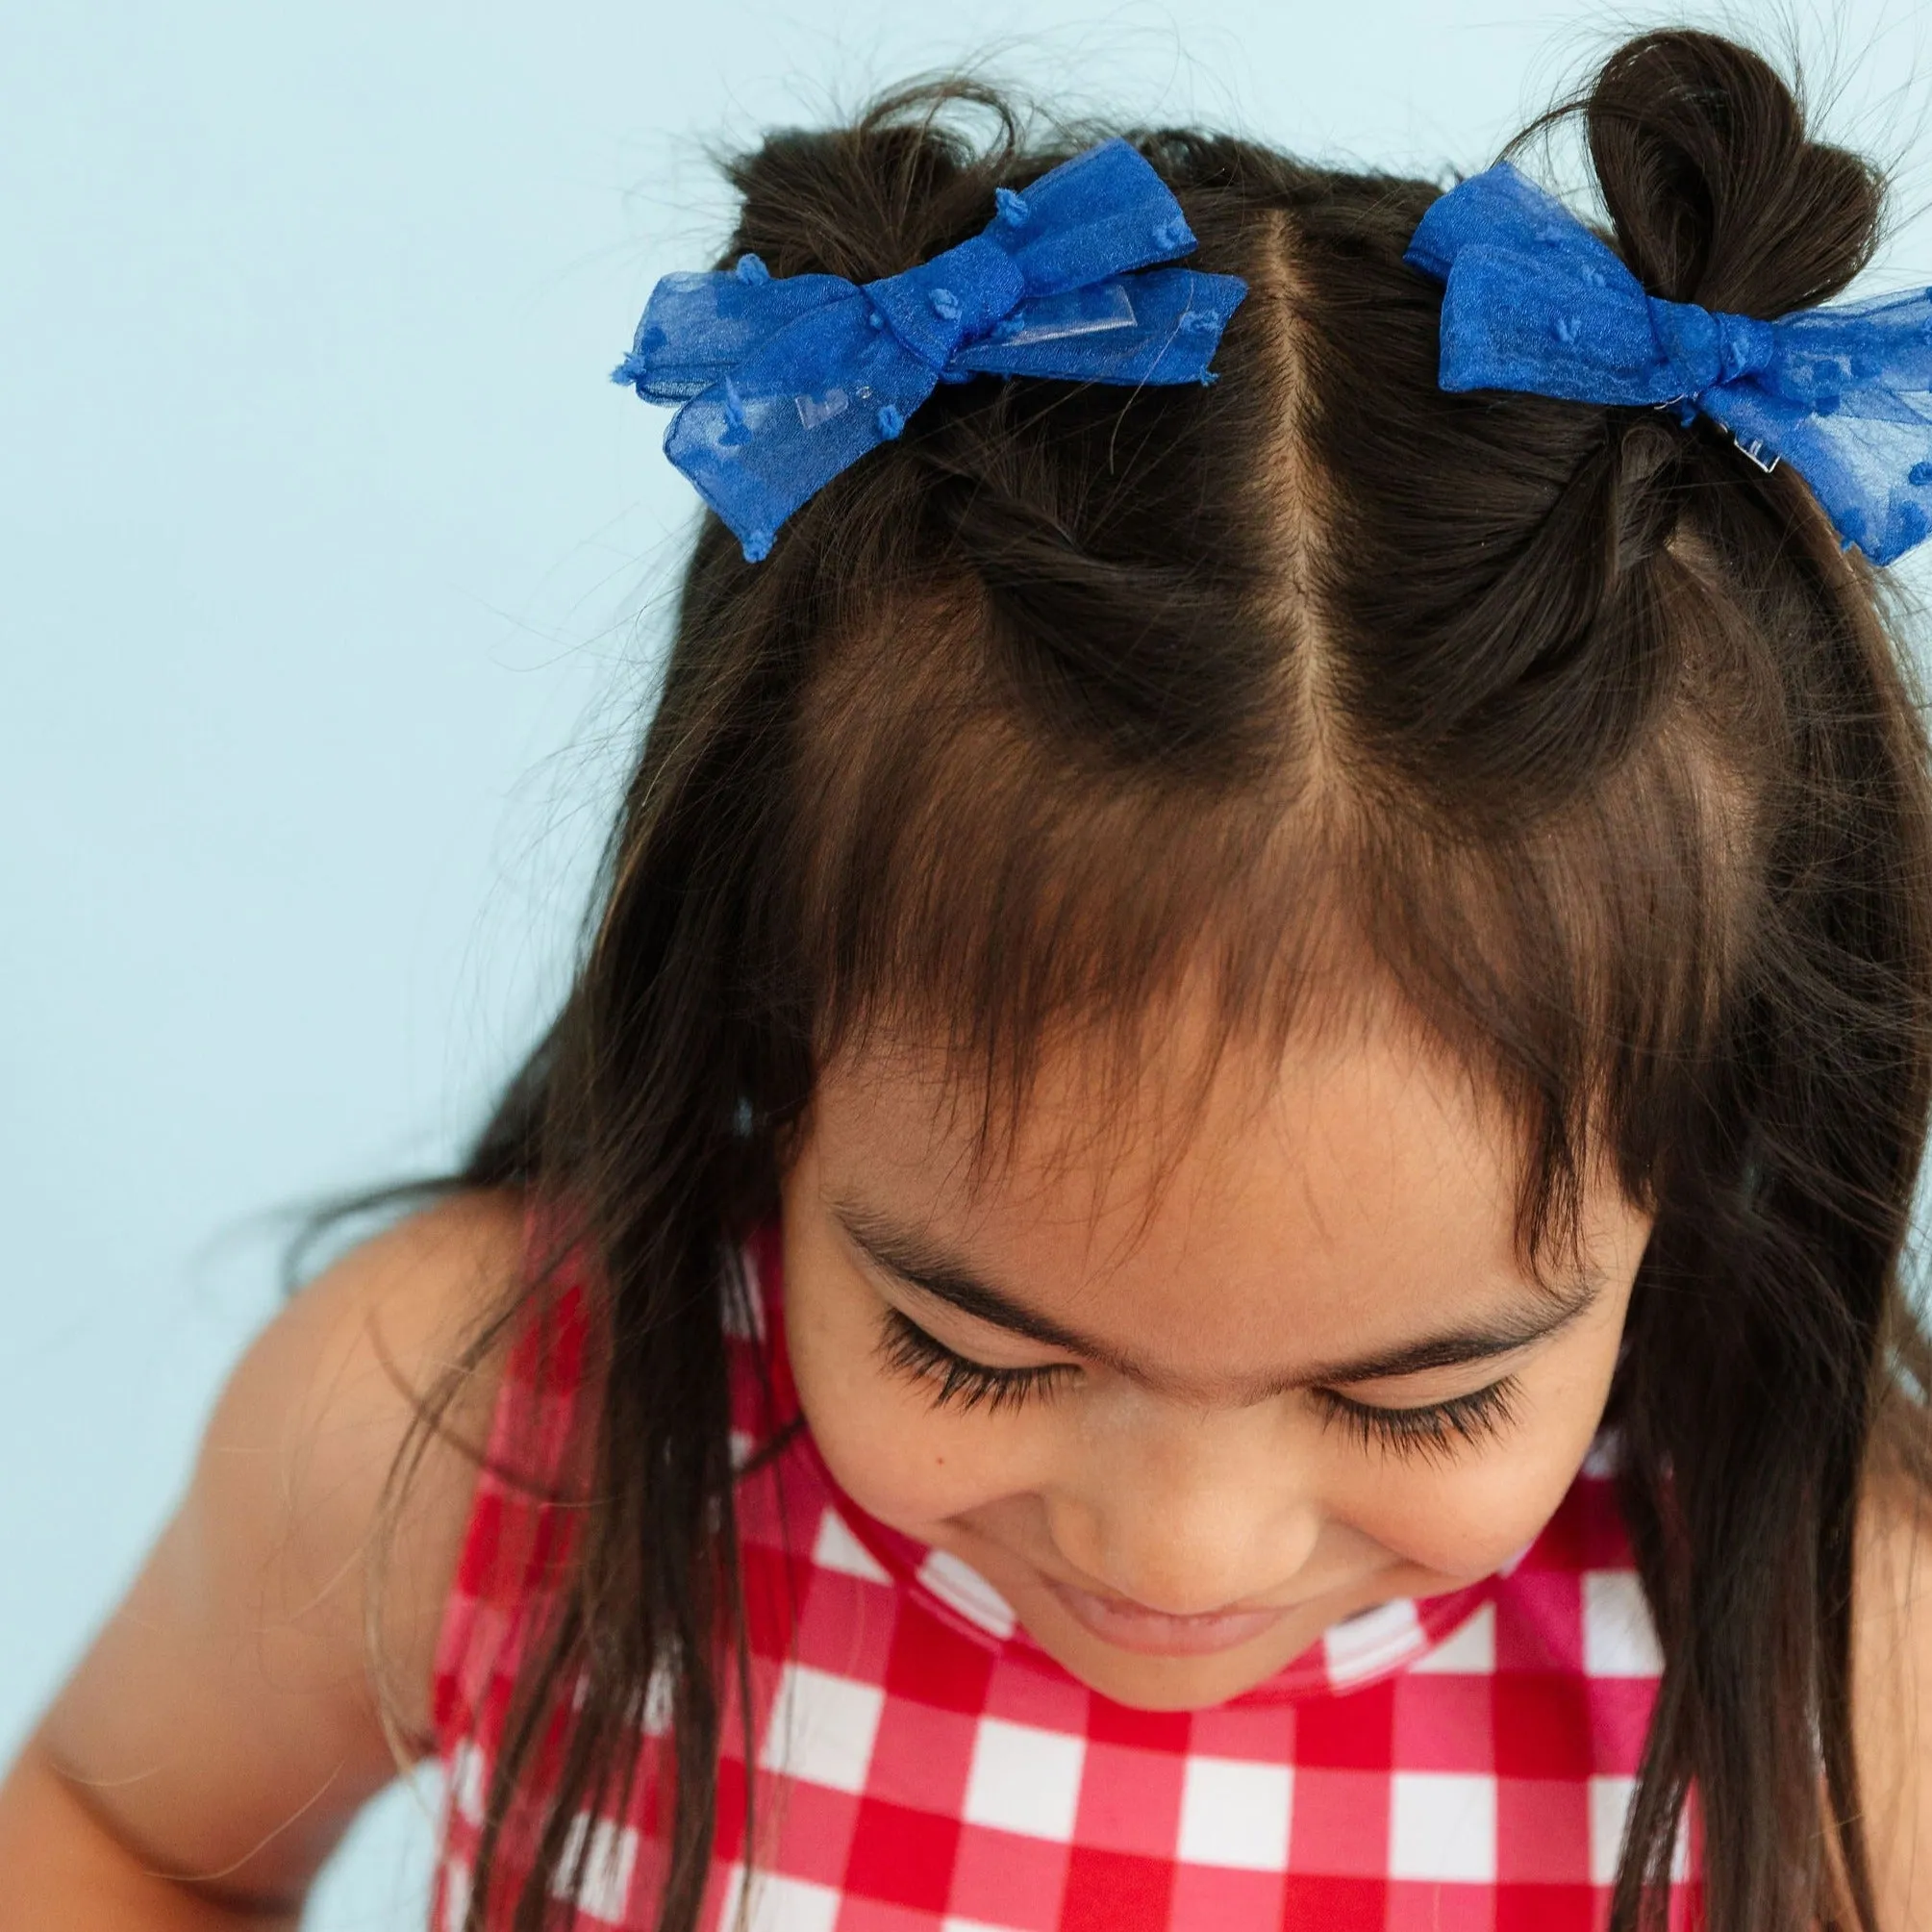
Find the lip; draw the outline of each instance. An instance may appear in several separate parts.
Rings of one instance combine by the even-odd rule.
[[[1044,1579],[1056,1598],[1086,1630],[1117,1647],[1146,1655],[1172,1656],[1210,1655],[1241,1646],[1276,1626],[1288,1613],[1284,1607],[1228,1611],[1181,1616],[1158,1612],[1116,1598],[1100,1596],[1052,1578]]]

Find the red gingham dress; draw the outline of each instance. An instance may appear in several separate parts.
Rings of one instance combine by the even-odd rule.
[[[1447,1596],[1385,1604],[1337,1626],[1271,1680],[1221,1707],[1184,1713],[1139,1712],[1093,1693],[1035,1645],[982,1577],[866,1517],[838,1491],[804,1429],[740,1484],[738,1505],[753,1657],[759,1840],[745,1894],[740,1727],[729,1722],[705,1932],[1578,1932],[1601,1926],[1659,1671],[1658,1649],[1604,1469],[1593,1458],[1533,1546],[1505,1571]],[[431,1932],[463,1932],[484,1802],[533,1593],[567,1547],[563,1518],[484,1469],[437,1651],[434,1711],[448,1785]],[[650,1759],[660,1728],[646,1699],[636,1794],[625,1818],[579,1819],[572,1845],[590,1844],[576,1904],[583,1932],[650,1932],[662,1869]],[[518,1445],[557,1454],[582,1354],[581,1301],[573,1289],[560,1303],[547,1349],[527,1331],[510,1358],[492,1426],[491,1464]],[[735,1339],[743,1366],[767,1345],[786,1399],[774,1238],[751,1245],[768,1335]],[[486,1932],[505,1926],[523,1869],[509,1831]],[[740,1457],[753,1444],[758,1377],[739,1374]],[[1672,1895],[1672,1925],[1696,1922],[1694,1849]]]

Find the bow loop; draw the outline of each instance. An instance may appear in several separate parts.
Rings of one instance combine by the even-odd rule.
[[[987,229],[926,263],[861,286],[830,274],[772,278],[749,256],[731,273],[666,275],[655,288],[628,355],[613,375],[647,400],[682,404],[665,434],[665,452],[740,538],[748,559],[765,555],[781,522],[847,464],[897,435],[940,382],[964,382],[980,373],[1139,385],[1205,382],[1224,326],[1246,291],[1239,278],[1154,266],[1196,246],[1178,203],[1144,157],[1117,138],[1086,150],[1018,191],[1000,189]]]
[[[1033,295],[1053,295],[1191,253],[1197,243],[1175,198],[1149,163],[1125,141],[1114,138],[1088,149],[1029,185],[1021,198],[1027,214],[1022,222],[1000,219],[993,230],[1012,251]]]
[[[1446,390],[1496,389],[1610,406],[1674,405],[1687,422],[1701,413],[1730,432],[1748,457],[1766,468],[1787,460],[1801,474],[1847,545],[1856,543],[1875,565],[1890,564],[1932,531],[1932,290],[1803,311],[1770,321],[1650,296],[1611,248],[1552,198],[1505,162],[1459,185],[1430,207],[1413,236],[1404,260],[1443,284],[1438,383]]]
[[[657,283],[629,352],[612,378],[634,387],[641,398],[658,403],[682,403],[703,391],[791,323],[840,298],[852,287],[841,278],[823,274],[775,278],[746,268],[759,258],[746,255],[732,273],[672,273]]]

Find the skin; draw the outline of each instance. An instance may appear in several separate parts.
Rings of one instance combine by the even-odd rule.
[[[1586,1194],[1576,1260],[1539,1280],[1516,1246],[1518,1149],[1501,1112],[1400,1027],[1295,1042],[1271,1080],[1231,1060],[1187,1132],[1082,1133],[1091,1091],[1079,1066],[1049,1066],[1010,1146],[975,1176],[969,1138],[975,1122],[916,1054],[828,1067],[785,1182],[785,1318],[800,1401],[831,1472],[862,1507],[891,1526],[959,1556],[994,1584],[1040,1644],[1086,1683],[1123,1703],[1152,1709],[1194,1708],[1236,1696],[1271,1675],[1339,1619],[1389,1599],[1446,1592],[1490,1573],[1532,1541],[1569,1487],[1601,1415],[1649,1218],[1599,1176]],[[936,1400],[941,1376],[890,1359],[894,1312],[954,1355],[997,1370],[1057,1371],[998,1403]],[[1173,1121],[1190,1069],[1184,1045],[1150,1066],[1138,1105],[1149,1122]],[[1502,1402],[1459,1430],[1417,1434],[1428,1411],[1502,1383]]]

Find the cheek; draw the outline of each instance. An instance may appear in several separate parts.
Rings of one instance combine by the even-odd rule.
[[[869,1295],[792,1290],[789,1276],[786,1302],[787,1342],[801,1406],[817,1450],[840,1487],[870,1516],[916,1538],[950,1518],[1041,1484],[1045,1449],[1036,1413],[936,1410],[923,1388],[887,1367],[880,1357],[877,1304]]]
[[[1362,1471],[1339,1486],[1332,1514],[1401,1559],[1441,1576],[1473,1581],[1492,1572],[1521,1552],[1548,1521],[1573,1479],[1582,1449],[1572,1455],[1528,1444],[1511,1453],[1495,1447],[1479,1461],[1462,1457],[1446,1468],[1376,1462],[1372,1454],[1363,1461]]]
[[[1615,1333],[1604,1342],[1583,1346],[1529,1375],[1518,1402],[1518,1420],[1503,1438],[1460,1450],[1442,1464],[1353,1450],[1332,1492],[1334,1514],[1405,1559],[1445,1576],[1478,1578],[1507,1563],[1531,1543],[1562,1502],[1594,1437],[1614,1368]]]

